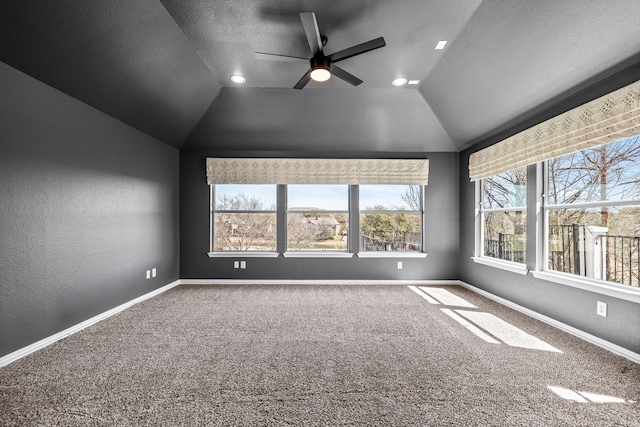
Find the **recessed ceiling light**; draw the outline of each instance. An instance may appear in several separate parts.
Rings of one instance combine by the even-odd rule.
[[[435,48],[436,50],[440,50],[443,49],[447,42],[446,40],[443,40],[438,42]]]
[[[233,75],[229,78],[233,81],[232,82],[236,83],[241,84],[246,82],[246,78],[240,75]]]
[[[408,80],[405,78],[398,78],[394,80],[393,79],[392,84],[395,86],[403,86],[407,84]]]
[[[408,83],[410,85],[415,85],[419,84],[419,80],[409,80]]]

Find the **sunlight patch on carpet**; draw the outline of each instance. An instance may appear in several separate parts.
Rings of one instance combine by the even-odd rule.
[[[487,342],[495,344],[500,344],[500,342],[496,340],[492,337],[468,321],[457,314],[453,310],[444,308],[440,310],[449,316],[464,327],[477,336]]]
[[[408,286],[408,288],[417,294],[431,304],[437,305],[441,304],[440,303],[427,294],[422,291],[422,290],[415,286]]]
[[[531,335],[490,313],[461,310],[456,310],[456,312],[503,342],[510,346],[517,347],[554,352],[562,353],[562,351],[539,339]]]
[[[431,297],[435,299],[444,305],[461,307],[470,308],[477,308],[476,306],[470,303],[464,299],[445,289],[441,288],[423,287],[418,288]]]
[[[587,392],[578,392],[567,388],[549,385],[547,388],[563,399],[583,403],[627,403],[627,400],[617,397]],[[634,403],[633,401],[629,401],[629,403]]]

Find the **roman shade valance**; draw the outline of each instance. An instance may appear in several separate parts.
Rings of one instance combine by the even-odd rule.
[[[362,184],[389,184],[426,185],[428,181],[429,164],[428,159],[310,159],[288,158],[207,158],[207,184],[349,184],[353,185]]]
[[[640,81],[638,81],[541,123],[482,150],[471,154],[469,162],[470,179],[474,181],[520,167],[532,164],[570,153],[579,151],[640,134]]]

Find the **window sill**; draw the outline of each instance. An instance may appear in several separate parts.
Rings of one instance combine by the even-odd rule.
[[[514,273],[522,275],[525,275],[529,272],[525,264],[522,264],[508,261],[500,260],[484,257],[472,257],[472,260],[476,263],[508,271]]]
[[[223,257],[248,258],[277,258],[280,254],[276,252],[250,251],[225,251],[221,252],[209,252],[208,256],[212,258]]]
[[[352,258],[354,254],[349,252],[327,251],[299,251],[301,252],[294,251],[289,252],[284,252],[283,255],[286,258]]]
[[[532,274],[535,278],[565,285],[596,293],[605,295],[636,303],[640,303],[640,289],[625,285],[620,285],[603,281],[580,276],[571,275],[571,274],[547,270],[543,271],[532,271]]]
[[[391,251],[370,251],[368,252],[361,252],[357,254],[357,258],[426,258],[428,254],[424,252],[413,252]]]

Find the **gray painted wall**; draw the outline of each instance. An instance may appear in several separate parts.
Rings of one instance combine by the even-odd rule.
[[[0,357],[176,280],[179,276],[178,179],[178,151],[0,62],[0,257]],[[158,277],[145,280],[146,269],[157,267]]]
[[[461,153],[460,184],[460,231],[461,235],[460,250],[460,279],[475,286],[525,307],[640,354],[640,351],[640,305],[608,296],[595,293],[533,278],[531,274],[524,276],[498,269],[474,263],[471,258],[474,254],[474,183],[469,182],[468,163],[470,154],[561,113],[633,82],[640,76],[640,63],[589,88],[543,112],[532,118]],[[608,314],[606,318],[596,315],[596,301],[602,301],[608,303]],[[535,253],[531,250],[532,246],[527,244],[527,264],[531,270],[535,267]],[[535,200],[529,198],[528,212],[535,212]],[[528,186],[533,186],[535,175],[530,167]],[[534,237],[530,233],[527,238],[529,244]]]
[[[183,149],[180,153],[181,237],[181,278],[207,279],[212,278],[256,279],[309,279],[313,280],[344,279],[362,280],[407,279],[457,279],[459,242],[458,153],[425,153],[430,161],[430,175],[425,197],[426,205],[425,216],[426,250],[429,254],[426,259],[397,258],[385,259],[352,259],[248,258],[237,258],[247,260],[247,270],[233,269],[233,258],[209,258],[207,254],[209,247],[209,189],[205,177],[205,160],[207,156],[234,157],[336,157],[325,153],[268,153],[251,152],[238,153]],[[346,153],[343,158],[371,157],[410,158],[425,157],[424,153]],[[397,270],[397,263],[403,260],[403,270]]]

